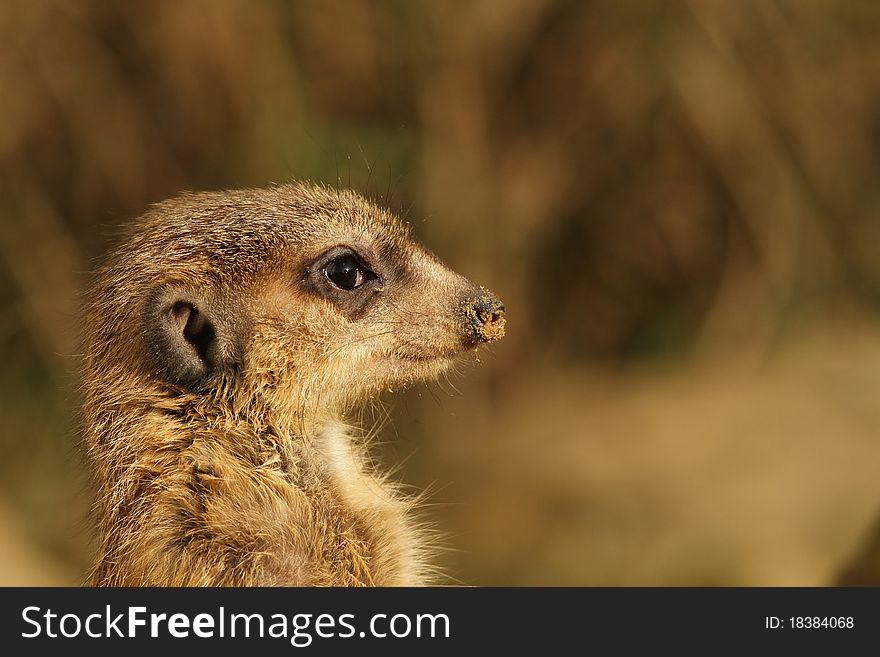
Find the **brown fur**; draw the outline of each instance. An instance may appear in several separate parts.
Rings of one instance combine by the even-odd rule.
[[[98,552],[90,583],[99,585],[410,585],[430,582],[430,542],[411,517],[412,502],[365,465],[362,447],[343,418],[381,390],[436,376],[457,353],[503,335],[503,309],[494,297],[453,272],[412,239],[404,223],[353,193],[294,183],[269,189],[189,194],[158,204],[130,226],[115,250],[99,270],[86,297],[84,383],[85,446],[93,469]],[[219,326],[211,358],[230,365],[196,381],[174,376],[173,359],[152,336],[156,330],[149,307],[166,295],[196,300]],[[385,274],[366,303],[351,308],[319,294],[307,284],[322,253],[341,245],[352,246]],[[494,313],[474,324],[475,301],[494,301]]]

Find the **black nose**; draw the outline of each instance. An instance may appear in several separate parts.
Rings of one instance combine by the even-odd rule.
[[[489,342],[504,337],[506,320],[504,316],[505,308],[503,303],[491,293],[484,291],[481,295],[473,299],[467,313],[478,342]]]

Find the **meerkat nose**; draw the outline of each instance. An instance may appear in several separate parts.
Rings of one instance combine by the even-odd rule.
[[[506,320],[504,316],[505,310],[504,304],[492,293],[485,291],[482,295],[472,300],[472,305],[467,314],[476,332],[479,341],[487,342],[504,337]]]

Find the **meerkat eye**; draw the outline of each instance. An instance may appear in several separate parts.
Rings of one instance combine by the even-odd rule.
[[[351,253],[344,253],[331,260],[324,268],[325,275],[336,287],[346,290],[352,290],[359,287],[366,281],[370,279],[375,278],[375,274],[361,264],[355,256]]]

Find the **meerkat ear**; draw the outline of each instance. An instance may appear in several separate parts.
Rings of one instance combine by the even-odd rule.
[[[149,301],[144,318],[144,332],[152,357],[159,368],[169,381],[193,391],[206,390],[219,381],[220,375],[237,372],[241,362],[241,340],[233,312],[223,304],[210,301],[202,295],[180,290],[165,290]]]

